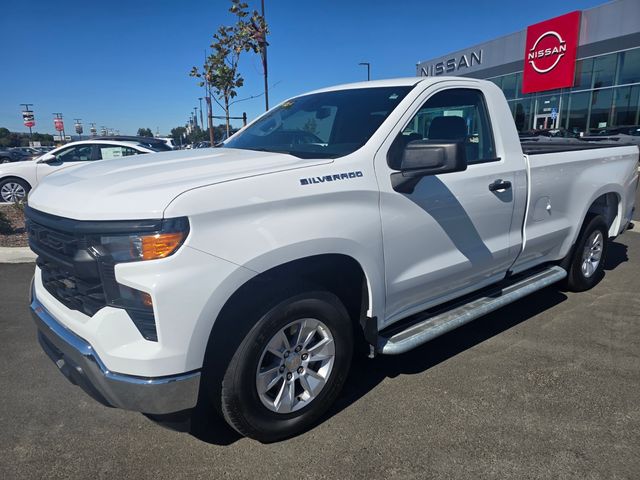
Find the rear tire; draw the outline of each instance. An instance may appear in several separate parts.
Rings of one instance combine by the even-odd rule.
[[[240,344],[226,369],[218,402],[225,420],[239,433],[262,442],[273,442],[301,433],[316,423],[336,399],[345,382],[350,367],[353,349],[353,335],[351,322],[345,306],[334,294],[324,291],[308,291],[284,299],[256,317],[255,324]]]
[[[608,244],[608,226],[603,216],[599,215],[594,215],[587,218],[581,232],[578,240],[571,254],[572,255],[568,268],[568,275],[564,282],[564,286],[566,290],[577,292],[588,290],[595,286],[602,279]]]

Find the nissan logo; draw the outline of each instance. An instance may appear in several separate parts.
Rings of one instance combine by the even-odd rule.
[[[555,68],[565,54],[567,49],[566,43],[558,33],[554,31],[547,31],[539,37],[531,48],[528,54],[528,62],[536,72],[543,74],[549,72]],[[558,44],[556,46],[540,49],[538,49],[538,46],[542,40],[547,37],[555,38]],[[542,68],[536,65],[535,61],[551,57],[555,57],[555,59],[551,65],[545,68]],[[546,64],[548,62],[542,62],[542,64]]]

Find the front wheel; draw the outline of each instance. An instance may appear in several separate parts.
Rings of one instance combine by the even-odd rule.
[[[258,319],[255,325],[241,343],[228,366],[222,383],[221,400],[222,413],[226,421],[241,434],[264,442],[276,441],[300,433],[314,424],[336,399],[346,379],[350,366],[353,348],[352,326],[347,312],[341,301],[329,292],[317,291],[304,293],[290,297],[271,308]]]
[[[30,185],[26,182],[20,179],[14,178],[9,178],[4,180],[0,181],[0,201],[2,202],[15,203],[25,201],[30,190]]]
[[[568,268],[568,275],[564,283],[564,285],[568,290],[578,292],[590,289],[598,283],[602,277],[608,244],[608,231],[607,224],[601,215],[595,215],[588,218],[583,228],[573,251],[571,261]]]

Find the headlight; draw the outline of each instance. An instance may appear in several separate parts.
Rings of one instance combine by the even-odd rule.
[[[105,235],[100,237],[99,243],[96,247],[102,257],[111,257],[114,263],[159,259],[167,257],[174,253],[182,244],[187,237],[189,229],[187,218],[179,218],[166,221],[163,225],[162,231],[153,233],[120,235]]]

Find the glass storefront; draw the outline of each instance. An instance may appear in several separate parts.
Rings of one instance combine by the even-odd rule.
[[[578,60],[576,64],[575,82],[572,88],[529,94],[522,94],[522,71],[488,79],[500,87],[508,100],[518,131],[524,131],[535,129],[556,129],[563,128],[575,133],[588,132],[604,128],[636,125],[640,124],[640,48]]]

